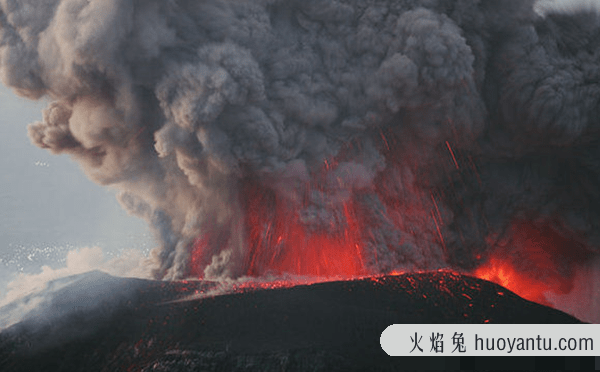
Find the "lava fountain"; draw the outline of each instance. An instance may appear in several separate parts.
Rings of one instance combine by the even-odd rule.
[[[291,275],[300,277],[343,278],[352,278],[366,273],[360,236],[361,228],[353,204],[349,201],[342,205],[344,225],[336,234],[325,231],[311,231],[301,222],[296,209],[271,190],[254,181],[247,181],[244,186],[243,193],[247,239],[245,243],[244,274],[251,277]],[[193,273],[201,278],[209,261],[202,257],[205,251],[206,241],[200,238],[194,243],[192,250]]]
[[[221,279],[298,276],[336,277],[448,269],[494,280],[532,299],[547,303],[544,292],[565,293],[582,281],[573,280],[580,266],[588,267],[600,251],[600,134],[598,124],[600,101],[600,17],[595,9],[583,6],[559,10],[539,7],[534,0],[444,0],[312,0],[232,1],[220,0],[107,0],[103,1],[49,0],[40,5],[32,0],[0,3],[0,74],[4,83],[23,97],[51,99],[42,119],[27,128],[34,144],[55,154],[69,154],[93,181],[117,189],[119,201],[128,212],[146,220],[156,233],[158,244],[148,265],[156,279],[179,280],[188,278]]]

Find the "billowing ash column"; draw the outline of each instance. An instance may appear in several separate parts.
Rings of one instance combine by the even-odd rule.
[[[335,0],[168,0],[8,0],[0,2],[0,71],[4,83],[28,98],[50,97],[52,102],[43,114],[43,120],[28,126],[33,143],[54,153],[69,153],[93,181],[120,189],[119,200],[128,211],[147,220],[155,229],[162,245],[153,252],[156,278],[180,278],[193,275],[210,278],[276,274],[329,275],[443,268],[474,268],[507,232],[516,221],[526,220],[577,240],[586,252],[597,252],[600,237],[598,115],[600,95],[598,47],[599,15],[588,9],[575,14],[535,13],[533,1]]]

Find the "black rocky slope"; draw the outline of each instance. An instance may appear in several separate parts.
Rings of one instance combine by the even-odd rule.
[[[527,301],[493,283],[448,272],[421,273],[379,277],[278,288],[247,287],[232,289],[227,294],[213,295],[217,284],[208,282],[163,282],[116,278],[97,272],[93,272],[68,279],[43,293],[21,300],[30,303],[40,303],[23,320],[0,332],[0,371],[21,371],[282,371],[402,370],[407,367],[403,359],[388,357],[380,347],[380,335],[387,326],[398,323],[580,323],[577,319],[559,311]],[[15,303],[0,310],[6,314],[26,308],[23,304]]]

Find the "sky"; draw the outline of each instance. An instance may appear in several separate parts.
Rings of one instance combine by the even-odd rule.
[[[44,100],[33,101],[16,96],[11,90],[0,84],[0,273],[0,300],[6,296],[6,284],[21,274],[41,274],[43,265],[55,270],[66,265],[68,251],[78,252],[85,248],[103,256],[105,260],[120,254],[125,250],[134,249],[145,255],[153,248],[153,236],[145,222],[138,218],[129,216],[116,200],[115,191],[95,184],[84,175],[77,164],[67,156],[54,155],[31,144],[27,134],[26,125],[41,119],[43,110],[48,102]]]

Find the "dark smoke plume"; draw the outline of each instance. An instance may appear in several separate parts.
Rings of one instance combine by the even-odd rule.
[[[598,253],[600,238],[600,16],[589,9],[570,13],[536,12],[531,0],[7,0],[0,2],[0,72],[4,83],[29,98],[50,97],[53,101],[44,112],[42,121],[29,125],[29,137],[38,146],[57,154],[70,154],[93,181],[120,189],[119,201],[130,212],[147,220],[156,230],[162,244],[154,253],[157,278],[182,278],[196,272],[208,277],[237,277],[249,273],[248,211],[253,205],[248,189],[286,206],[307,232],[336,235],[351,223],[345,210],[350,202],[359,224],[365,271],[374,272],[452,267],[472,269],[491,247],[511,245],[502,241],[515,220],[526,220],[538,227],[549,226],[563,237],[579,242],[586,254]],[[270,225],[254,227],[267,244]],[[202,259],[191,257],[202,240]],[[286,251],[286,243],[265,249]]]

